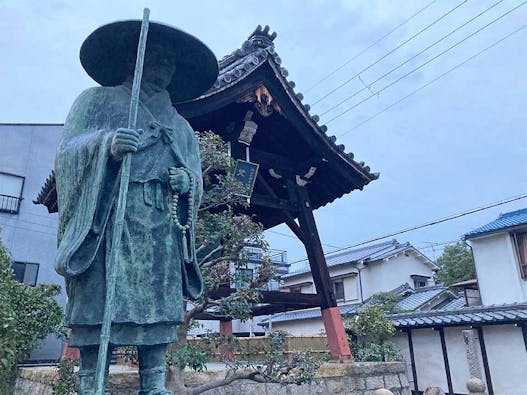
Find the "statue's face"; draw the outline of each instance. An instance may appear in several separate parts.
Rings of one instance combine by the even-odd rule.
[[[175,70],[175,63],[172,58],[173,55],[168,54],[161,47],[154,47],[147,49],[145,56],[142,81],[146,84],[150,84],[162,89],[166,89],[170,83]]]

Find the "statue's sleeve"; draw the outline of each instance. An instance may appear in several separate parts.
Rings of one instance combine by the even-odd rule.
[[[194,195],[194,219],[190,230],[190,247],[192,251],[192,258],[190,262],[184,262],[182,269],[184,294],[191,299],[198,299],[202,293],[204,285],[201,273],[197,260],[195,249],[195,229],[194,225],[197,220],[199,207],[200,207],[203,190],[203,185],[201,165],[199,146],[194,132],[190,125],[186,122],[188,133],[188,137],[186,151],[187,153],[185,163],[186,168],[193,175]]]
[[[100,88],[91,88],[82,93],[74,103],[65,122],[63,134],[57,152],[55,166],[58,199],[59,217],[58,246],[55,268],[58,273],[64,276],[77,276],[86,270],[92,262],[102,236],[90,233],[102,190],[107,180],[107,173],[109,157],[109,145],[111,141],[112,133],[104,119],[104,105],[106,101],[104,95]],[[81,259],[71,259],[82,248]]]

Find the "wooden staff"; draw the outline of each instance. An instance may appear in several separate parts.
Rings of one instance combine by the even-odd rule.
[[[118,269],[120,245],[123,229],[126,204],[130,175],[131,153],[127,153],[122,160],[119,191],[112,237],[112,242],[110,254],[110,258],[106,263],[106,290],[105,305],[100,337],[100,341],[96,371],[96,382],[95,395],[104,395],[105,387],[105,382],[106,365],[111,328],[111,323],[113,319],[113,303],[115,292]],[[144,59],[149,23],[149,8],[144,8],[143,17],[138,45],[137,54],[131,97],[128,125],[128,129],[136,129],[138,106]]]

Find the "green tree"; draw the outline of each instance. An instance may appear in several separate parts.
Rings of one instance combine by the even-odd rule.
[[[355,361],[362,362],[366,362],[383,361],[381,362],[400,360],[400,356],[394,345],[390,340],[395,333],[395,328],[392,322],[388,318],[385,312],[379,307],[371,306],[362,309],[354,316],[345,320],[345,325],[350,345]]]
[[[446,246],[441,256],[437,260],[437,264],[439,268],[436,274],[436,279],[447,285],[476,278],[476,271],[472,255],[468,247],[463,242],[459,242],[453,245]]]
[[[41,285],[33,287],[17,282],[13,276],[12,263],[7,250],[0,241],[0,394],[11,394],[13,381],[16,376],[16,364],[28,358],[30,353],[48,334],[59,331],[62,318],[62,309],[54,298],[60,293],[60,285]]]

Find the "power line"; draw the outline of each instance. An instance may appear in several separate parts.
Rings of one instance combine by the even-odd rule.
[[[17,229],[29,231],[33,232],[40,233],[52,236],[57,236],[57,234],[43,231],[41,231],[34,229],[26,228],[9,224],[0,224],[0,229],[3,227],[9,227]]]
[[[393,68],[369,84],[367,85],[363,82],[360,75],[358,77],[365,86],[362,88],[356,91],[320,114],[322,116],[330,112],[335,109],[342,104],[348,101],[365,90],[369,90],[376,94],[371,90],[371,86],[376,83],[383,79],[392,73],[416,58],[428,50],[452,35],[453,34],[478,18],[498,5],[505,0],[500,0],[481,12],[475,16],[471,18],[430,45],[420,51],[405,61],[394,68]]]
[[[417,93],[424,89],[453,71],[454,71],[485,52],[494,47],[515,34],[519,32],[527,27],[527,25],[524,25],[519,28],[508,34],[499,40],[490,45],[443,73],[400,99],[356,125],[352,128],[338,136],[340,138],[353,131],[385,112]]]
[[[327,97],[347,84],[355,78],[375,65],[396,51],[400,48],[414,39],[434,25],[446,17],[467,2],[469,0],[463,0],[462,2],[441,16],[412,36],[378,59],[373,63],[369,65],[350,78],[345,81],[329,92],[314,102],[313,105],[317,104]]]
[[[380,236],[335,250],[329,252],[324,254],[325,255],[331,254],[360,246],[402,234],[441,223],[453,220],[461,217],[485,210],[522,199],[527,198],[527,194],[524,194],[502,200],[472,209],[435,220],[427,222],[423,224],[406,228]],[[290,264],[292,264],[305,261],[305,258],[291,262]]]
[[[353,56],[353,57],[338,67],[309,87],[305,92],[306,93],[310,91],[321,84],[350,63],[354,60],[373,47],[393,33],[400,28],[424,11],[438,0],[433,0],[401,23],[377,40],[369,45],[369,46]]]
[[[295,239],[296,240],[298,240],[299,239],[295,236],[279,232],[271,230],[266,230],[266,232],[269,232],[278,235]],[[327,246],[333,248],[341,248],[341,247],[330,244],[324,243],[321,242],[322,245]]]
[[[527,1],[525,1],[520,4],[512,9],[503,14],[464,38],[438,54],[405,74],[399,78],[393,81],[376,92],[365,98],[329,120],[324,122],[327,124],[337,119],[373,97],[386,90],[405,78],[412,74],[420,69],[456,47],[488,27],[495,23],[509,14],[522,6],[527,3]]]

